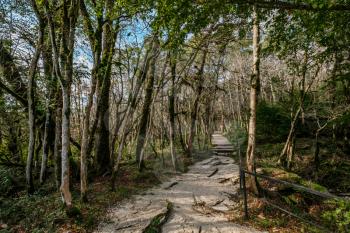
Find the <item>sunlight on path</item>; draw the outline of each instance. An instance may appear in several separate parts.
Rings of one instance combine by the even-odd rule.
[[[260,232],[253,229],[236,224],[227,220],[229,216],[233,211],[237,212],[239,196],[237,195],[239,170],[238,166],[234,164],[233,159],[228,157],[214,155],[207,159],[190,166],[188,172],[172,178],[169,182],[165,182],[160,186],[147,191],[144,195],[137,195],[132,198],[121,203],[117,206],[111,208],[108,214],[110,221],[100,224],[96,232],[142,232],[150,223],[153,218],[158,215],[167,212],[167,201],[171,202],[173,206],[169,213],[169,217],[162,227],[162,232],[181,232],[185,233],[200,232],[215,232],[230,233],[236,232],[247,233]],[[213,144],[218,145],[230,145],[226,138],[221,135],[214,134],[213,137]]]

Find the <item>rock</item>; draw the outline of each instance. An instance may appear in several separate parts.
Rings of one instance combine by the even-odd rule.
[[[141,233],[154,222],[161,222],[161,232],[172,233],[189,233],[194,232],[209,233],[213,232],[230,233],[236,232],[245,233],[258,233],[259,231],[233,223],[227,219],[229,215],[225,212],[231,212],[236,207],[239,202],[237,196],[238,184],[232,184],[232,182],[219,182],[225,179],[231,180],[232,177],[238,177],[239,171],[239,167],[235,165],[232,158],[220,156],[214,156],[201,162],[196,163],[189,167],[187,173],[178,176],[172,179],[160,187],[151,189],[144,195],[137,195],[130,199],[124,201],[117,206],[111,209],[108,216],[111,221],[107,223],[101,223],[95,232],[103,233],[122,232],[134,233],[138,232]],[[168,210],[167,206],[170,201],[174,205],[170,214],[166,214]],[[214,170],[216,175],[208,179],[208,174],[212,174]],[[216,172],[215,164],[220,163],[220,167]],[[158,216],[168,216],[163,218]]]

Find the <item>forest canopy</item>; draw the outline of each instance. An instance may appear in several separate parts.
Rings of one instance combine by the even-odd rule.
[[[350,0],[132,0],[0,0],[0,230],[9,228],[31,232],[36,229],[47,229],[46,225],[30,224],[30,218],[16,215],[24,208],[60,195],[68,217],[81,215],[86,228],[94,228],[97,221],[88,226],[86,214],[96,203],[97,195],[113,195],[115,201],[120,201],[120,190],[135,182],[138,190],[155,185],[161,174],[186,172],[189,165],[201,159],[201,154],[211,155],[213,133],[219,132],[230,140],[234,148],[234,159],[238,163],[238,151],[242,151],[243,166],[249,172],[261,172],[275,177],[279,171],[289,177],[297,177],[300,184],[311,183],[325,191],[340,196],[348,196],[350,190]],[[336,203],[337,213],[324,207],[323,223],[338,222],[332,229],[346,233],[350,226],[349,205]],[[253,176],[247,176],[247,184],[250,191],[258,197],[266,187]],[[103,191],[95,188],[100,181],[105,185]],[[51,213],[55,207],[47,207],[47,213]]]

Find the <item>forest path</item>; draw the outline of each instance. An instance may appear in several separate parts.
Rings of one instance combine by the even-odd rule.
[[[151,225],[155,226],[161,222],[161,232],[170,233],[198,233],[213,233],[217,232],[226,233],[232,233],[236,232],[245,233],[260,232],[253,229],[233,223],[228,220],[230,216],[239,214],[237,208],[239,204],[238,188],[239,184],[239,167],[235,165],[232,158],[223,156],[214,155],[209,158],[190,166],[188,172],[174,177],[169,181],[163,183],[158,187],[149,190],[141,195],[136,195],[129,199],[122,202],[109,210],[108,215],[110,221],[101,223],[95,232],[107,233],[114,232],[159,232],[157,231],[149,231]],[[228,145],[228,140],[221,135],[213,136],[213,143],[222,144]]]

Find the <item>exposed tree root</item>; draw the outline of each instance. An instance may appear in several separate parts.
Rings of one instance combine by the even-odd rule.
[[[193,196],[194,202],[193,206],[192,204],[192,209],[197,212],[206,215],[221,214],[225,214],[223,213],[225,212],[221,211],[211,208],[214,206],[220,204],[223,200],[220,202],[220,200],[218,201],[219,203],[214,203],[214,205],[208,206],[205,201],[197,201],[197,200],[194,194]]]
[[[214,175],[218,172],[218,168],[217,168],[209,175],[208,176],[208,177],[212,177]]]
[[[218,162],[214,162],[214,163],[210,165],[214,166],[223,165],[227,165],[231,163],[221,162],[223,161],[216,161]]]
[[[145,233],[161,233],[162,231],[161,229],[162,227],[167,221],[173,208],[173,204],[171,202],[167,201],[167,207],[166,211],[159,214],[152,218],[152,219],[148,225],[142,232]]]
[[[168,186],[163,189],[167,190],[178,184],[178,182],[176,181],[174,182],[173,182]]]
[[[223,199],[219,200],[217,200],[214,204],[210,205],[213,207],[216,206],[220,204],[225,200]]]

